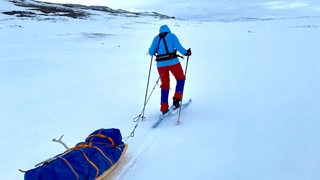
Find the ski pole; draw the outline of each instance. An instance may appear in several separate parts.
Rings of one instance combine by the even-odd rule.
[[[183,97],[183,95],[181,99],[181,104],[179,110],[178,118],[177,122],[178,126],[181,122],[180,121],[181,112],[181,108]],[[187,56],[187,58],[185,70],[185,79],[187,75],[188,64],[189,60],[189,56]]]
[[[153,95],[153,91],[154,91],[156,86],[157,86],[160,79],[160,77],[159,77],[152,89],[148,96],[147,100],[145,102],[145,106],[146,106],[148,102],[151,97],[152,93]],[[133,122],[137,122],[140,118],[142,113],[143,113],[144,109],[144,107],[140,114],[133,119]]]
[[[141,116],[142,113],[143,115],[144,110],[143,108],[143,111],[137,116],[133,119],[133,122],[136,123],[136,124],[132,131],[128,137],[123,138],[123,142],[127,141],[130,137],[134,137],[134,134],[137,127],[138,127]],[[160,77],[159,77],[150,93],[145,103],[145,105],[146,105],[150,98],[152,94],[155,89],[156,85],[157,86],[160,79]]]
[[[145,103],[146,105],[148,103],[149,99],[150,99],[152,94],[155,89],[156,85],[157,86],[160,79],[160,77],[159,77],[152,89]]]
[[[150,95],[148,99],[148,92],[150,77],[152,64],[153,58],[153,57],[152,55],[150,62],[149,72],[148,74],[147,85],[146,90],[144,103],[142,112],[141,113],[141,114],[134,118],[133,121],[134,122],[136,123],[133,129],[133,130],[128,137],[124,138],[123,137],[123,141],[125,141],[129,139],[130,137],[134,137],[134,135],[135,131],[139,124],[140,118],[142,119],[144,118],[144,114],[147,102],[149,99],[151,95]],[[155,83],[158,83],[159,79],[158,81]]]
[[[147,99],[149,84],[150,78],[152,65],[153,57],[152,55],[151,57],[150,64],[148,76],[147,83],[146,91],[145,96],[144,104],[142,112],[140,117],[143,118],[144,118],[145,109],[146,107]]]

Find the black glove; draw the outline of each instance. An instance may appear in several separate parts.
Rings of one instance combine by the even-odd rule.
[[[191,56],[192,52],[191,54],[191,48],[190,48],[186,51],[188,52],[184,55],[187,56]]]

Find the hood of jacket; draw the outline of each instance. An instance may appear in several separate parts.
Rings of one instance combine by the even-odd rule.
[[[168,26],[166,25],[162,25],[160,28],[159,32],[161,33],[165,32],[169,32],[170,33],[171,32]]]

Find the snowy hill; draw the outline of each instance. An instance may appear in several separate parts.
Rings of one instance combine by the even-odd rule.
[[[192,98],[193,102],[181,115],[182,124],[177,126],[174,118],[167,120],[156,129],[150,128],[159,116],[159,86],[155,91],[147,105],[145,121],[140,122],[134,137],[128,140],[129,148],[124,160],[108,179],[179,179],[268,180],[286,179],[295,180],[315,180],[320,178],[320,121],[320,65],[319,61],[320,33],[320,16],[246,19],[224,17],[222,21],[199,21],[175,19],[162,19],[158,17],[143,15],[134,17],[118,16],[92,9],[82,10],[91,14],[85,18],[52,15],[48,18],[37,10],[33,10],[35,17],[19,17],[2,13],[16,10],[27,11],[27,7],[18,7],[7,1],[0,1],[0,130],[3,146],[0,150],[2,155],[0,167],[1,171],[0,179],[22,179],[24,174],[17,172],[19,168],[26,170],[41,161],[64,151],[63,147],[50,141],[63,135],[65,141],[70,147],[83,140],[88,134],[99,128],[119,127],[125,137],[129,135],[135,124],[132,119],[140,113],[142,109],[150,59],[146,53],[154,36],[158,33],[159,26],[166,23],[178,37],[186,48],[191,47],[194,54],[190,57],[185,92],[185,99]],[[153,64],[150,87],[154,85],[159,76]],[[185,61],[181,60],[184,68]]]
[[[40,18],[46,17],[46,19],[52,18],[56,18],[60,16],[64,17],[68,17],[82,19],[88,18],[92,15],[97,15],[97,13],[102,13],[115,16],[138,17],[142,16],[146,16],[157,17],[163,19],[175,19],[172,17],[158,13],[154,12],[131,12],[126,10],[120,9],[114,9],[104,6],[92,6],[94,5],[89,6],[77,4],[60,4],[45,2],[30,0],[9,0],[14,4],[19,7],[26,8],[22,10],[14,10],[8,11],[8,8],[3,8],[3,14],[12,15],[19,17],[26,17],[39,19]],[[9,7],[7,5],[2,7]],[[8,2],[3,2],[6,3]]]

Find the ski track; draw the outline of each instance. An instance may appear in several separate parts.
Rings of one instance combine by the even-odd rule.
[[[124,158],[118,165],[105,179],[106,180],[118,180],[122,179],[129,173],[135,170],[136,166],[139,162],[144,153],[147,152],[150,147],[156,142],[157,138],[159,138],[163,130],[169,123],[170,125],[169,120],[177,116],[175,115],[173,116],[168,118],[161,123],[157,128],[153,128],[148,124],[152,124],[157,121],[160,116],[150,116],[154,118],[148,118],[145,120],[140,122],[138,128],[142,124],[146,125],[145,129],[150,128],[143,136],[149,138],[140,140],[141,141],[144,141],[140,143],[135,140],[139,141],[136,137],[130,138],[137,144],[143,144],[143,145],[139,150],[134,153],[127,153]]]
[[[147,138],[139,139],[134,137],[130,139],[136,144],[143,145],[138,150],[134,152],[130,152],[130,145],[127,153],[124,158],[117,166],[105,179],[106,180],[120,180],[127,176],[129,173],[133,172],[139,163],[144,153],[148,151],[161,135],[165,128],[170,125],[177,125],[176,120],[178,116],[178,112],[173,115],[164,119],[162,123],[156,128],[152,128],[153,124],[159,119],[160,115],[150,115],[144,120],[139,122],[139,125],[137,129],[138,132],[139,130],[139,126],[146,126],[143,129],[147,131],[143,134],[143,137],[149,137]],[[140,131],[139,134],[141,133]]]

